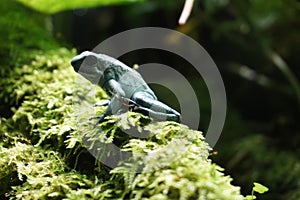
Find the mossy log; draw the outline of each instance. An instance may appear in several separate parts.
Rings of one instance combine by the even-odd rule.
[[[156,122],[152,123],[150,118],[137,113],[130,113],[111,117],[94,129],[87,119],[88,116],[82,116],[79,121],[86,121],[86,125],[81,126],[74,114],[74,86],[76,75],[69,63],[70,58],[75,55],[75,51],[60,47],[44,29],[42,19],[46,21],[46,17],[28,10],[14,1],[4,0],[0,9],[2,16],[0,22],[1,37],[5,42],[0,42],[0,55],[6,59],[0,60],[0,88],[0,108],[1,112],[0,127],[0,168],[0,198],[15,199],[204,199],[236,200],[245,198],[239,193],[241,188],[231,185],[231,177],[223,175],[222,168],[215,164],[208,158],[210,149],[201,132],[192,130],[185,126],[174,122]],[[118,144],[121,150],[132,154],[131,160],[120,163],[113,169],[109,169],[91,155],[89,150],[99,142],[110,143]],[[130,131],[133,127],[140,133],[147,132],[150,137],[138,139],[125,134],[124,130]],[[107,98],[106,94],[98,87],[95,100],[101,100]],[[93,142],[88,148],[84,142],[86,138]],[[137,168],[140,168],[140,173],[135,173]],[[104,151],[100,146],[99,152]],[[105,153],[110,154],[108,149]],[[102,130],[100,135],[98,129]]]

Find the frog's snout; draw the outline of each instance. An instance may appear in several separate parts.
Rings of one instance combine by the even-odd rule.
[[[78,72],[81,65],[82,65],[84,59],[85,58],[80,55],[75,56],[73,59],[72,57],[71,64],[76,72]]]
[[[97,59],[94,54],[94,53],[87,51],[84,52],[76,56],[71,60],[71,64],[74,68],[74,69],[77,73],[79,70],[79,69],[83,63],[83,62],[88,66],[92,66],[97,64]]]

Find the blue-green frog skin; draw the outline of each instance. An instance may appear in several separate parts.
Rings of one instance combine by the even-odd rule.
[[[146,83],[138,72],[116,59],[109,56],[88,51],[86,51],[74,57],[71,61],[71,65],[73,66],[74,70],[92,83],[101,87],[110,95],[111,99],[101,104],[95,104],[95,106],[108,106],[103,115],[95,117],[93,118],[99,118],[98,124],[104,120],[106,116],[113,114],[118,114],[124,112],[130,108],[134,111],[147,115],[158,121],[166,120],[171,121],[180,122],[181,117],[179,113],[165,104],[157,100],[156,96]]]

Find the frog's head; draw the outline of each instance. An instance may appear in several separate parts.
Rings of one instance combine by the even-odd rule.
[[[71,64],[76,72],[83,76],[85,78],[93,83],[96,83],[103,74],[104,71],[107,67],[107,62],[105,62],[101,56],[101,54],[97,54],[93,52],[87,51],[85,51],[80,54],[76,56],[71,60]]]

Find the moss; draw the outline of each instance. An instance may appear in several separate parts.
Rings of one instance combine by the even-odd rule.
[[[145,165],[140,174],[133,178],[130,178],[131,174],[130,164],[127,164],[126,167],[120,167],[113,170],[112,173],[121,174],[124,178],[126,185],[130,188],[129,195],[131,199],[223,199],[243,199],[239,194],[239,188],[230,186],[231,178],[227,177],[222,173],[223,169],[212,163],[208,158],[208,150],[210,149],[204,141],[202,134],[197,131],[193,131],[182,125],[170,122],[162,122],[151,124],[149,128],[146,125],[145,129],[156,133],[154,136],[150,137],[150,141],[146,141],[131,139],[125,148],[135,153],[142,151],[147,152],[146,156],[139,154],[133,156],[136,161],[143,160]]]
[[[208,157],[210,148],[205,142],[201,132],[191,130],[186,126],[172,122],[159,122],[151,123],[151,119],[138,113],[131,113],[109,117],[107,121],[94,128],[92,122],[88,120],[90,114],[74,113],[78,104],[76,97],[82,98],[80,102],[100,101],[108,97],[99,87],[96,91],[96,99],[90,99],[86,93],[91,85],[82,83],[82,88],[73,88],[76,76],[68,62],[76,52],[61,48],[53,48],[57,43],[49,41],[49,45],[43,45],[43,41],[47,33],[38,27],[38,23],[29,16],[29,23],[36,23],[34,29],[26,29],[29,24],[19,24],[23,32],[16,36],[25,41],[30,34],[34,38],[16,49],[17,54],[12,55],[8,44],[0,47],[0,51],[6,55],[8,59],[0,62],[2,66],[16,66],[11,69],[6,67],[1,70],[0,86],[5,89],[0,91],[0,101],[2,105],[9,106],[12,111],[12,116],[7,117],[1,116],[0,134],[1,138],[0,153],[0,165],[1,169],[0,178],[1,185],[0,196],[15,199],[114,199],[119,198],[152,199],[242,199],[239,187],[231,186],[231,178],[224,175],[221,168],[210,161]],[[132,157],[128,160],[118,163],[118,167],[110,170],[88,153],[95,148],[109,155],[114,154],[110,149],[103,150],[104,144],[114,144],[118,146],[125,152],[131,152]],[[8,9],[3,12],[5,16],[17,16],[26,13],[26,9],[14,2],[7,1],[5,5]],[[136,134],[148,134],[149,138],[137,139],[125,133],[135,131]],[[13,46],[18,44],[19,39],[12,39],[8,41]],[[9,12],[12,5],[19,13]],[[31,47],[33,39],[38,46]],[[133,173],[137,170],[142,170],[139,174]],[[12,59],[18,54],[18,60]],[[104,112],[102,107],[97,112]]]
[[[41,15],[30,10],[25,8],[15,1],[3,0],[0,10],[1,14],[0,25],[0,36],[1,34],[0,40],[1,46],[0,50],[1,60],[1,64],[13,64],[19,61],[24,61],[30,52],[29,51],[44,49],[57,48],[58,45],[53,41],[50,34],[45,29],[45,21],[49,20],[47,16]],[[0,71],[3,72],[3,67]],[[0,75],[6,74],[5,72]],[[38,40],[35,38],[39,38]],[[6,70],[9,68],[5,68]]]
[[[21,136],[30,141],[30,147],[17,143],[4,152],[18,152],[25,157],[17,161],[14,170],[6,173],[11,174],[15,172],[19,175],[19,180],[25,182],[14,187],[9,193],[12,197],[23,199],[38,199],[52,196],[73,198],[79,195],[92,199],[96,189],[98,192],[97,197],[109,196],[113,197],[150,198],[173,198],[178,197],[185,199],[201,196],[207,199],[243,199],[239,194],[239,188],[235,187],[230,184],[231,179],[222,174],[220,168],[210,162],[207,157],[209,149],[201,133],[189,129],[182,125],[172,122],[149,123],[150,119],[137,113],[130,113],[128,119],[126,115],[114,116],[99,126],[104,134],[100,134],[93,128],[93,124],[76,127],[76,122],[72,117],[73,106],[72,101],[72,87],[74,83],[75,74],[67,63],[74,53],[63,49],[48,51],[43,55],[36,55],[30,63],[22,67],[23,73],[19,80],[13,82],[8,86],[15,92],[10,96],[17,101],[22,98],[22,103],[13,114],[11,125],[19,131]],[[111,171],[112,176],[108,178],[101,174],[106,171],[99,172],[103,167],[100,163],[94,164],[95,160],[91,159],[89,165],[95,165],[84,180],[90,184],[81,183],[82,179],[78,178],[82,172],[72,172],[71,168],[82,169],[81,163],[74,164],[75,166],[68,165],[70,159],[80,159],[87,153],[83,143],[85,137],[96,144],[105,140],[110,143],[116,142],[127,151],[133,152],[135,161],[119,167]],[[122,130],[127,130],[133,127],[140,128],[154,134],[147,139],[136,139],[126,136]],[[31,154],[49,155],[47,148],[62,158],[54,160],[46,156],[40,161],[32,161],[28,163]],[[49,162],[61,170],[55,171],[53,167],[48,169],[53,175],[44,177],[38,167],[49,164]],[[139,160],[146,164],[143,172],[138,175],[132,173],[136,163],[141,165]],[[94,184],[95,178],[92,176],[98,176],[101,184]],[[105,97],[103,91],[98,91],[98,97]],[[34,144],[41,152],[32,152]],[[80,121],[88,122],[88,116],[84,116]],[[140,152],[147,153],[145,157],[138,157]],[[184,152],[177,151],[181,144]],[[42,187],[47,183],[51,187]],[[66,189],[59,186],[66,184]],[[8,157],[3,156],[7,163]],[[192,190],[186,190],[187,186]]]

